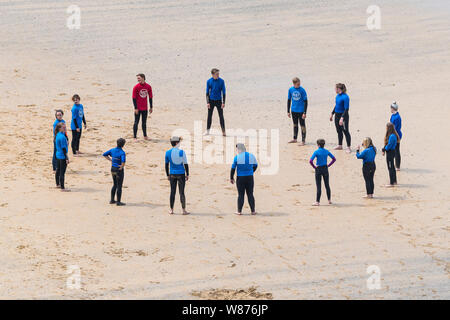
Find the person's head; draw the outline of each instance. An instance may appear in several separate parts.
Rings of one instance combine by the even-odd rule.
[[[374,145],[373,146],[373,142],[371,138],[369,137],[367,137],[363,139],[362,145],[365,149],[371,147],[373,147],[375,151],[376,154],[377,151]]]
[[[172,146],[172,147],[176,147],[181,142],[182,138],[177,136],[173,136],[172,138],[171,136],[170,142]]]
[[[63,110],[59,109],[57,110],[55,110],[55,118],[59,120],[62,120],[64,114]]]
[[[75,104],[79,104],[79,103],[81,99],[79,95],[78,94],[74,94],[72,98],[72,100]]]
[[[347,91],[345,84],[341,83],[337,83],[339,84],[336,84],[336,93],[339,94],[346,93]]]
[[[301,83],[299,78],[297,77],[295,77],[292,79],[293,85],[295,88],[299,88]]]
[[[399,137],[397,132],[393,123],[389,122],[386,125],[386,132],[385,141],[385,145],[387,145],[389,138],[391,134],[395,134],[397,138],[398,141],[399,139]]]
[[[220,70],[216,68],[214,68],[211,70],[211,74],[214,79],[218,79],[220,74],[219,73]]]
[[[119,148],[123,148],[126,142],[126,140],[122,138],[119,138],[117,141],[117,147]]]
[[[317,142],[317,144],[319,148],[324,148],[325,144],[325,140],[323,139],[318,139]]]
[[[136,75],[137,79],[137,80],[140,84],[144,84],[146,79],[145,75],[142,73],[140,73]]]
[[[65,132],[66,130],[66,124],[63,122],[61,122],[57,124],[55,128],[55,134],[59,133],[60,132]]]
[[[246,152],[246,148],[244,144],[242,143],[237,143],[236,146],[237,153],[239,153]]]
[[[391,105],[391,113],[395,113],[398,112],[398,106],[397,102],[394,101]]]

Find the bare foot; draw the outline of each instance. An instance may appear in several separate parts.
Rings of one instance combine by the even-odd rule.
[[[72,190],[68,189],[61,189],[62,192],[69,192]]]
[[[226,132],[222,132],[222,134],[225,138],[226,136]]]
[[[190,213],[185,210],[184,209],[182,214],[185,215],[189,215]]]
[[[361,198],[368,199],[371,197],[369,195],[366,195]]]
[[[384,186],[387,188],[392,188],[396,186],[392,184],[388,184]]]
[[[143,138],[146,140],[150,140],[149,139],[147,136]]]
[[[206,132],[202,135],[206,136],[210,134],[209,130],[205,131]]]
[[[400,171],[400,168],[396,168],[396,171]]]
[[[173,215],[174,213],[173,209],[172,208],[169,212],[169,214]]]
[[[320,206],[320,203],[318,202],[316,202],[311,205],[313,206]]]
[[[256,215],[258,213],[256,212],[251,212],[251,215]]]
[[[343,149],[341,145],[339,145],[337,146],[332,150],[342,150]]]
[[[351,153],[352,151],[350,147],[346,148],[346,153]]]
[[[328,204],[331,205],[332,203],[331,199],[330,201],[329,199]]]
[[[78,151],[77,152],[78,155],[83,154],[82,152]]]
[[[288,142],[289,143],[297,143],[297,141],[298,140],[294,139]]]
[[[137,137],[132,138],[135,140],[133,141],[137,141],[138,140]]]
[[[299,143],[299,146],[304,146],[305,145],[305,141],[304,143],[303,141]]]
[[[238,215],[242,215],[242,213],[240,212],[236,212],[233,214]]]

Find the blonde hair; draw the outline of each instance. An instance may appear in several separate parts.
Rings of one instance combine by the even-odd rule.
[[[366,137],[363,139],[362,146],[366,149],[370,147],[373,147],[375,151],[376,154],[377,150],[376,148],[373,144],[373,142],[371,138],[370,137]]]
[[[298,77],[294,77],[292,80],[292,81],[295,85],[295,83],[300,83],[300,79]]]

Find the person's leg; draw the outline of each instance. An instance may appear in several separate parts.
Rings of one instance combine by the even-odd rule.
[[[330,204],[331,202],[331,191],[329,183],[329,176],[328,167],[324,166],[322,170],[323,171],[322,174],[324,182],[325,188],[326,188],[327,198]]]
[[[183,211],[185,211],[186,207],[185,188],[185,182],[186,184],[185,175],[183,174],[178,176],[178,185],[180,197],[180,200]]]
[[[237,211],[240,215],[242,213],[242,209],[244,204],[245,186],[245,183],[242,177],[237,177],[236,184],[238,192]]]
[[[217,104],[217,108],[219,116],[220,123],[221,129],[224,134],[225,131],[225,127],[224,114],[223,110],[221,106],[221,102],[220,100]]]
[[[336,113],[335,116],[335,125],[338,136],[338,146],[342,146],[343,140],[343,133],[342,126],[339,125],[340,117],[341,119],[341,115],[340,113]]]
[[[347,147],[349,147],[350,149],[351,143],[351,136],[349,130],[349,115],[347,114],[344,118],[344,123],[342,127],[342,130],[345,136],[346,141],[347,143]]]
[[[80,131],[78,132],[78,136],[76,144],[76,151],[79,152],[80,142],[82,133],[82,129],[80,127]]]
[[[363,175],[365,182],[366,190],[366,194],[368,195],[372,194],[371,191],[371,185],[370,176],[371,176],[369,163],[365,163],[364,165],[363,163],[363,167],[362,169]]]
[[[78,132],[76,130],[72,130],[72,137],[71,146],[73,154],[75,155],[77,150],[76,147],[77,146]]]
[[[170,186],[171,190],[170,195],[170,209],[173,211],[175,199],[177,183],[177,179],[172,174],[170,177]]]
[[[123,203],[121,201],[122,192],[122,188],[124,177],[124,170],[122,169],[123,170],[118,170],[117,175],[117,203],[119,204]]]
[[[144,137],[147,137],[147,123],[148,111],[146,110],[144,111],[140,111],[140,112],[142,116],[142,129]]]
[[[248,202],[252,213],[255,213],[255,201],[253,193],[254,189],[254,178],[253,176],[244,177],[246,178],[245,190],[247,195]]]
[[[395,150],[395,165],[397,169],[400,169],[401,160],[400,149],[400,142],[398,142]]]
[[[60,171],[61,169],[60,164],[58,159],[56,159],[56,167],[55,176],[56,186],[59,187],[60,187]]]
[[[60,159],[58,160],[59,164],[59,174],[60,172],[59,180],[61,189],[65,189],[65,184],[64,186],[65,180],[65,175],[67,164],[65,159]]]
[[[318,168],[316,168],[315,171],[316,189],[317,187],[316,202],[317,204],[320,203],[321,193],[321,176],[320,169]]]
[[[211,101],[210,103],[210,108],[208,109],[207,124],[207,130],[209,131],[211,127],[212,121],[212,117],[214,109],[214,105]]]
[[[53,145],[53,150],[52,165],[53,171],[55,172],[57,168],[55,167],[57,167],[56,152],[56,146],[55,141]]]
[[[111,199],[110,203],[116,203],[115,198],[116,193],[118,184],[117,173],[117,172],[114,168],[111,172],[112,177],[113,181],[113,185],[111,189]]]
[[[387,150],[386,157],[389,174],[390,181],[390,185],[394,185],[396,182],[396,173],[394,161],[395,151],[393,150],[389,150],[388,152]]]
[[[291,112],[291,116],[293,121],[293,141],[291,142],[296,142],[298,137],[299,125],[298,126],[299,118],[299,113],[295,112]]]
[[[300,123],[301,132],[302,138],[302,142],[305,143],[306,139],[306,123],[304,118],[303,120],[303,113],[300,113],[299,119]]]
[[[376,169],[376,166],[374,162],[373,164],[370,178],[371,190],[370,189],[371,193],[370,193],[373,197],[374,191],[374,177]]]
[[[138,111],[137,115],[136,112],[134,116],[135,118],[133,128],[133,135],[136,140],[137,136],[137,131],[139,123],[140,117],[140,111]]]

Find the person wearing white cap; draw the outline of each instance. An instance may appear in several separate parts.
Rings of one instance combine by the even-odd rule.
[[[236,213],[238,215],[242,215],[242,210],[244,203],[244,197],[246,192],[252,216],[256,214],[255,207],[255,200],[253,195],[254,183],[254,178],[253,176],[258,166],[256,159],[254,155],[246,151],[245,145],[241,143],[236,144],[237,154],[234,158],[230,174],[230,180],[231,184],[234,184],[234,179],[235,171],[237,171],[237,178],[236,182],[238,193],[238,198],[237,205],[238,209]]]
[[[395,166],[397,171],[400,171],[401,158],[400,151],[400,141],[402,138],[402,133],[401,129],[402,125],[402,120],[398,111],[398,106],[397,102],[393,102],[391,105],[391,110],[392,116],[391,114],[390,122],[394,124],[395,129],[397,132],[399,137],[399,141],[397,143],[395,150]]]
[[[175,199],[177,184],[179,189],[180,196],[180,200],[182,207],[183,215],[190,214],[186,210],[186,200],[184,191],[186,182],[189,178],[189,168],[187,160],[186,154],[183,150],[179,149],[179,144],[182,140],[181,137],[174,136],[170,140],[171,144],[173,148],[166,151],[165,156],[165,169],[167,177],[170,182],[170,186],[171,190],[170,195],[170,214],[175,213],[173,211]]]

